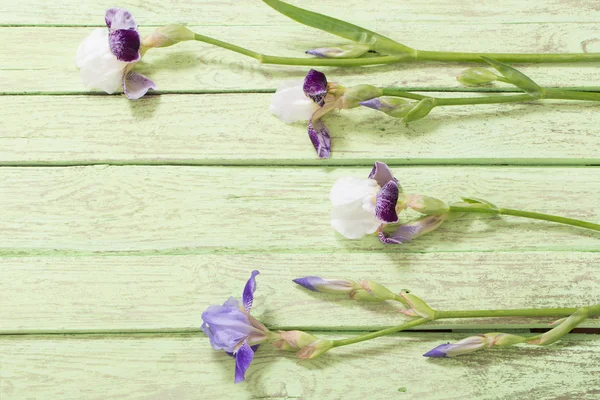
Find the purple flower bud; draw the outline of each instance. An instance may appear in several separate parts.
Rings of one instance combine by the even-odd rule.
[[[324,58],[357,58],[369,51],[369,47],[367,46],[356,44],[348,44],[335,47],[326,47],[307,50],[306,53],[317,57]]]
[[[440,345],[424,354],[425,357],[439,358],[446,357],[454,357],[460,355],[467,354],[484,348],[489,345],[489,339],[482,335],[467,338],[452,344],[448,343]]]
[[[359,287],[354,281],[343,279],[325,279],[315,276],[306,276],[308,277],[299,278],[292,280],[297,284],[315,292],[336,293],[350,293],[354,289]]]

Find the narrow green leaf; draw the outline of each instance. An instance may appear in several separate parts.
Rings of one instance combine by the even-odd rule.
[[[370,49],[385,54],[391,55],[414,54],[415,50],[386,37],[366,29],[335,18],[303,9],[278,0],[264,0],[262,1],[280,13],[302,24],[333,34],[369,47]]]
[[[481,58],[497,70],[511,83],[534,97],[542,97],[544,89],[527,76],[513,67],[490,58],[489,57],[481,56]]]

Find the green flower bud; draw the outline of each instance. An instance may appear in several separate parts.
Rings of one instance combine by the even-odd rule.
[[[362,288],[361,288],[353,290],[350,294],[350,297],[355,300],[357,301],[370,302],[382,302],[386,299],[382,299],[375,296],[368,291]]]
[[[171,46],[183,41],[194,40],[195,34],[183,25],[175,24],[170,24],[157,29],[150,35],[143,39],[142,46],[148,48],[155,48]]]
[[[482,56],[481,58],[497,70],[512,84],[526,92],[532,96],[540,98],[543,96],[544,89],[542,88],[530,78],[516,69],[510,66],[487,57]]]
[[[410,293],[406,292],[401,292],[400,295],[406,302],[411,309],[400,311],[403,313],[410,316],[420,316],[431,320],[435,320],[435,310],[428,306],[428,304],[418,297]]]
[[[395,299],[396,295],[391,291],[385,287],[375,282],[363,280],[358,282],[363,288],[374,296],[380,299],[385,300],[391,300]]]
[[[482,336],[487,338],[489,341],[488,347],[496,346],[503,347],[525,342],[527,339],[526,337],[511,334],[503,333],[487,333]]]
[[[300,349],[296,354],[297,357],[301,359],[312,359],[317,357],[333,348],[333,341],[329,340],[320,339]]]
[[[318,338],[308,333],[301,331],[293,330],[295,331],[278,331],[278,335],[280,339],[273,342],[272,341],[272,345],[280,349],[285,350],[293,350],[295,351],[307,346],[312,343],[318,340]]]
[[[341,106],[338,108],[345,109],[357,108],[360,104],[359,103],[381,96],[383,90],[371,85],[364,84],[360,84],[352,87],[346,88],[341,98]]]
[[[407,113],[403,120],[406,122],[410,122],[418,120],[426,117],[435,106],[435,99],[430,97],[423,99]]]
[[[474,68],[470,68],[462,72],[457,78],[460,83],[466,86],[476,86],[491,83],[498,80],[499,76],[483,67],[476,67]]]
[[[414,107],[416,103],[412,101],[403,98],[388,96],[382,96],[380,97],[361,102],[360,105],[380,111],[381,111],[395,118],[404,118]]]
[[[423,214],[430,215],[436,215],[443,214],[449,212],[449,206],[444,202],[438,199],[432,197],[420,195],[409,195],[408,198],[407,207],[412,209]]]

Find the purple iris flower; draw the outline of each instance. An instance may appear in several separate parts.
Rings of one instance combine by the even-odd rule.
[[[201,328],[209,338],[212,346],[215,350],[223,350],[235,358],[236,365],[234,382],[239,383],[245,379],[245,374],[251,363],[259,344],[267,340],[270,333],[266,327],[249,314],[253,301],[253,295],[256,288],[255,276],[260,272],[255,270],[245,285],[242,296],[242,306],[235,297],[230,298],[221,306],[215,305],[208,308],[202,315],[203,323]]]

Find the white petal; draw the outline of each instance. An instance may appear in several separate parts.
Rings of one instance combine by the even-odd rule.
[[[318,105],[305,95],[301,85],[291,86],[285,86],[285,82],[273,96],[270,107],[271,112],[285,123],[290,124],[299,121],[308,121],[312,115],[319,107]]]
[[[84,85],[89,88],[100,89],[108,93],[113,93],[122,86],[122,79],[123,73],[128,63],[119,61],[112,53],[109,46],[108,35],[108,30],[99,28],[93,31],[81,44],[78,49],[76,56],[76,64],[80,71],[81,80]]]
[[[357,203],[334,207],[331,213],[331,226],[340,234],[349,239],[358,239],[368,234],[374,233],[381,223],[376,219],[375,215],[362,209],[362,202],[355,202]]]
[[[358,200],[363,200],[368,197],[373,197],[377,194],[379,187],[374,179],[365,179],[353,177],[342,177],[336,181],[330,192],[330,200],[333,205],[336,206],[352,203]]]

